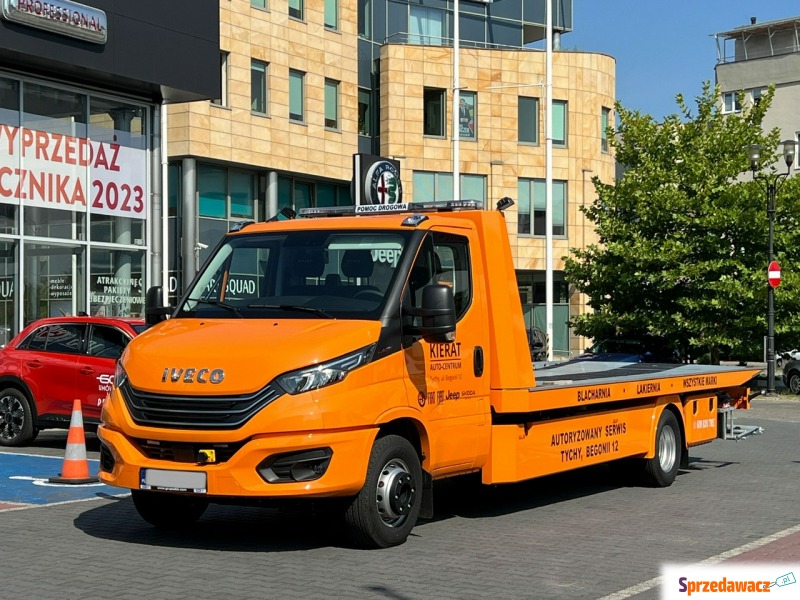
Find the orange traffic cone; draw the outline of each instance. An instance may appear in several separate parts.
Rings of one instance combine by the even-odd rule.
[[[59,477],[50,477],[48,481],[52,483],[75,484],[81,484],[98,482],[98,478],[90,476],[88,462],[86,454],[84,431],[80,400],[74,399],[65,455],[62,470]]]

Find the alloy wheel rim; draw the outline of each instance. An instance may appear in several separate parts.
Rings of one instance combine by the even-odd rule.
[[[16,438],[21,432],[24,421],[24,411],[21,402],[15,396],[5,396],[0,399],[0,438],[8,440]]]

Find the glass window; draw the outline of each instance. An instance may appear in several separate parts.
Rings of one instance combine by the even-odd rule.
[[[227,168],[203,163],[198,163],[197,185],[199,197],[199,215],[204,217],[227,218],[227,188],[226,184]]]
[[[423,105],[424,109],[423,116],[424,120],[423,129],[423,134],[429,136],[445,137],[445,114],[446,90],[435,88],[425,88],[423,92]]]
[[[268,9],[268,4],[267,0],[251,0],[251,6],[262,9]]]
[[[86,213],[67,210],[33,207],[26,207],[24,213],[24,234],[29,236],[60,238],[70,240],[85,240]]]
[[[19,97],[19,83],[15,80],[11,80],[0,77],[0,123],[14,126],[18,126],[20,121],[20,115],[19,110],[20,106]]]
[[[762,93],[762,89],[760,88],[755,88],[751,90],[751,96],[753,104],[753,105],[757,105],[761,101]]]
[[[518,101],[518,140],[522,143],[528,143],[539,144],[539,98],[519,96]]]
[[[358,3],[358,34],[367,38],[370,38],[372,34],[372,0],[360,0]]]
[[[80,246],[53,244],[26,243],[24,249],[23,288],[23,322],[28,323],[40,318],[55,316],[74,315],[86,310],[85,261],[84,248]]]
[[[228,105],[228,69],[229,53],[221,50],[220,55],[220,92],[219,97],[210,101],[214,104],[225,107]]]
[[[142,150],[147,150],[146,125],[146,108],[113,100],[92,96],[90,99],[89,136],[93,142],[101,142],[135,148]]]
[[[118,359],[129,341],[129,337],[119,329],[112,327],[102,325],[92,324],[89,336],[87,352],[90,356],[105,358]]]
[[[339,120],[338,116],[339,110],[339,82],[325,78],[324,89],[324,93],[325,127],[333,129],[338,129],[339,125]]]
[[[601,113],[601,129],[600,133],[601,139],[601,152],[608,152],[608,133],[610,110],[609,108],[603,107]]]
[[[87,96],[73,92],[31,83],[26,83],[23,87],[23,124],[26,128],[71,136],[81,138],[87,138]]]
[[[16,307],[17,303],[16,292],[16,277],[18,260],[17,251],[17,243],[10,241],[0,242],[0,345],[6,345],[17,332]]]
[[[47,330],[47,336],[45,348],[45,352],[75,354],[81,352],[82,350],[86,326],[83,324],[53,324]]]
[[[443,45],[444,41],[444,11],[439,9],[422,7],[422,6],[411,5],[409,15],[409,43],[419,45]]]
[[[434,172],[414,171],[412,176],[413,188],[413,201],[417,202],[453,200],[453,178],[452,173],[444,172]],[[481,175],[460,174],[461,199],[480,201],[485,207],[486,193],[486,177]]]
[[[425,239],[412,267],[409,277],[405,301],[413,307],[421,306],[423,290],[425,286],[433,284],[448,285],[453,291],[458,320],[465,314],[471,302],[472,291],[468,245],[467,239],[457,235],[434,232]],[[414,324],[421,325],[421,319],[416,316]]]
[[[91,241],[96,242],[101,242],[143,246],[145,243],[145,221],[141,219],[134,219],[101,214],[90,214]]]
[[[45,349],[48,337],[49,326],[45,326],[37,329],[19,345],[24,349],[35,351],[44,351]]]
[[[560,146],[566,146],[567,142],[567,101],[554,100],[552,104],[552,121],[553,145]]]
[[[231,217],[240,217],[248,219],[254,219],[255,183],[255,174],[236,171],[230,171],[229,177],[230,191],[230,213]]]
[[[722,111],[725,113],[740,112],[742,108],[738,92],[728,92],[723,95],[724,106]]]
[[[144,279],[146,255],[145,250],[117,249],[93,247],[90,251],[90,271],[89,310],[91,315],[106,316],[144,316]]]
[[[539,236],[546,236],[546,181],[542,179],[520,179],[518,185],[518,233]],[[552,235],[557,236],[564,236],[566,232],[566,205],[567,193],[566,189],[567,181],[554,180],[553,185],[553,228]]]
[[[472,140],[476,140],[477,130],[476,101],[476,92],[461,91],[459,95],[459,135],[461,139]]]
[[[267,63],[256,60],[251,60],[251,110],[258,113],[267,114],[267,93],[268,89],[267,82],[268,67]]]
[[[338,30],[338,0],[325,0],[324,5],[324,21],[325,27],[335,30]]]
[[[304,80],[305,74],[299,71],[289,70],[289,119],[294,121],[305,122],[304,111],[304,106],[305,102],[304,93]]]
[[[289,16],[297,19],[304,20],[304,5],[303,0],[289,0]]]
[[[369,136],[372,130],[371,123],[372,118],[371,109],[371,94],[370,90],[359,88],[358,93],[358,134]]]

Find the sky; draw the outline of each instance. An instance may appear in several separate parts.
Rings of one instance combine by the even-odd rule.
[[[649,114],[659,121],[666,115],[679,112],[675,97],[680,92],[691,109],[695,107],[695,98],[701,94],[703,81],[715,82],[715,67],[717,59],[717,46],[713,35],[750,24],[750,17],[756,17],[758,23],[800,16],[800,4],[770,0],[573,0],[573,32],[561,36],[562,49],[597,52],[612,55],[616,60],[616,97],[624,108]]]

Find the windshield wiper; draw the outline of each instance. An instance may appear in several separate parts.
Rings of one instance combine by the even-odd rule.
[[[251,304],[247,306],[247,308],[268,309],[291,310],[303,312],[308,312],[330,319],[335,319],[332,315],[322,309],[298,305],[291,305],[285,304],[279,305]]]
[[[236,314],[240,318],[244,318],[242,314],[238,308],[222,301],[212,299],[194,298],[188,298],[186,302],[191,301],[199,303],[207,304],[213,306],[217,306],[228,310]]]

